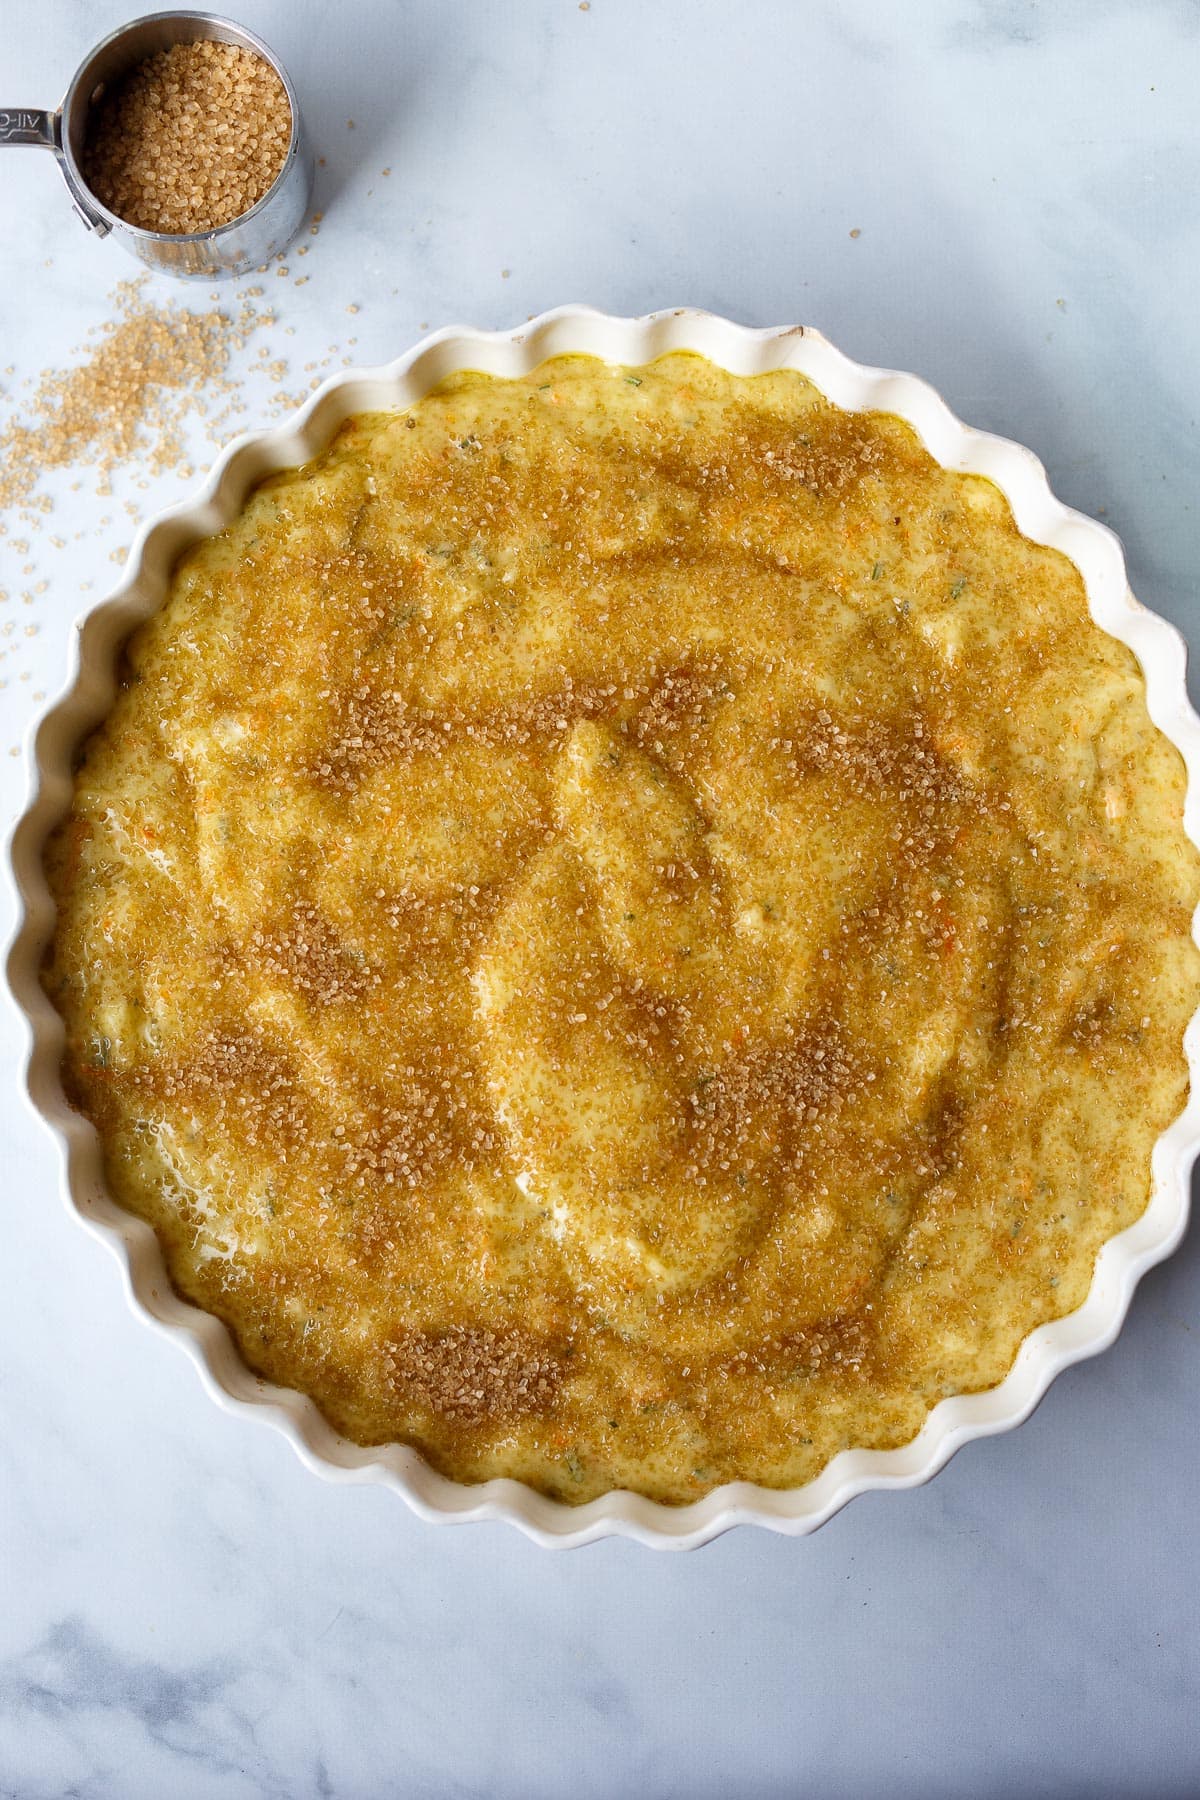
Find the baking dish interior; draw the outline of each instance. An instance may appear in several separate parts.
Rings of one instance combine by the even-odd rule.
[[[443,1478],[409,1448],[362,1449],[333,1430],[306,1396],[265,1383],[245,1367],[225,1327],[175,1294],[152,1229],[119,1207],[106,1189],[98,1134],[66,1101],[59,1074],[64,1034],[61,1020],[40,985],[39,969],[54,928],[54,909],[41,863],[46,839],[68,809],[78,749],[113,704],[124,640],[164,599],[174,565],[187,547],[227,526],[262,479],[317,455],[350,415],[409,406],[446,376],[468,368],[510,378],[528,373],[548,357],[575,352],[635,366],[672,351],[695,351],[739,376],[795,367],[843,409],[888,411],[906,420],[942,465],[987,476],[1003,491],[1025,536],[1064,551],[1083,573],[1093,618],[1134,650],[1145,673],[1149,714],[1184,757],[1189,779],[1184,824],[1191,839],[1200,843],[1200,723],[1186,699],[1184,640],[1130,594],[1120,544],[1108,529],[1056,501],[1038,459],[1020,446],[964,427],[930,388],[913,377],[852,363],[817,333],[799,327],[753,330],[701,313],[678,309],[641,319],[623,319],[566,306],[512,332],[440,331],[385,368],[347,371],[329,380],[284,426],[238,439],[222,454],[196,498],[152,520],[138,536],[117,591],[78,622],[68,686],[39,725],[30,748],[31,798],[10,845],[21,916],[8,961],[9,982],[29,1029],[28,1095],[63,1145],[65,1198],[81,1220],[118,1255],[131,1304],[188,1352],[218,1402],[266,1418],[286,1434],[308,1466],[329,1479],[383,1481],[429,1521],[505,1519],[545,1545],[568,1546],[619,1534],[662,1548],[692,1548],[735,1524],[749,1522],[798,1536],[819,1526],[850,1498],[868,1489],[913,1486],[930,1478],[965,1441],[1011,1428],[1028,1415],[1058,1372],[1113,1341],[1141,1274],[1175,1248],[1186,1226],[1190,1172],[1200,1138],[1196,1074],[1200,1016],[1192,1020],[1184,1040],[1193,1086],[1189,1104],[1154,1146],[1151,1202],[1135,1224],[1103,1246],[1085,1305],[1026,1337],[1006,1379],[993,1389],[942,1400],[910,1443],[894,1450],[844,1450],[806,1487],[777,1492],[737,1482],[686,1506],[669,1507],[623,1491],[571,1508],[506,1479],[469,1487]]]

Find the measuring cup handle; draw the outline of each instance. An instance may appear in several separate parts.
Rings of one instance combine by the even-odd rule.
[[[0,109],[0,148],[9,145],[42,147],[57,151],[59,147],[59,114],[37,109]]]

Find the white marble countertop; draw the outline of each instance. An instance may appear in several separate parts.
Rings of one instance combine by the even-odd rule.
[[[20,1101],[21,1031],[0,1004],[0,1189],[5,1245],[0,1337],[0,1794],[20,1797],[535,1800],[554,1795],[695,1800],[1189,1796],[1200,1792],[1199,1251],[1195,1238],[1144,1283],[1117,1347],[1061,1379],[1025,1428],[969,1448],[927,1489],[862,1499],[807,1542],[738,1531],[692,1557],[657,1556],[621,1542],[554,1557],[501,1527],[432,1530],[385,1492],[323,1485],[274,1434],[216,1410],[186,1360],[127,1312],[115,1264],[58,1203],[56,1148]],[[862,0],[656,0],[395,0],[242,0],[238,12],[289,64],[320,153],[323,227],[303,265],[309,281],[269,277],[280,320],[269,340],[294,365],[329,355],[381,361],[437,323],[507,324],[568,299],[633,313],[686,301],[754,323],[810,321],[855,356],[924,373],[968,420],[1029,442],[1065,499],[1106,516],[1126,538],[1136,592],[1200,639],[1196,573],[1200,16],[1195,0],[917,0],[902,9]],[[24,793],[24,733],[63,679],[72,615],[110,583],[129,522],[85,481],[58,509],[67,546],[0,547],[0,816],[7,830]],[[0,162],[0,360],[20,379],[57,363],[111,312],[108,293],[134,266],[75,222],[49,157],[24,151]],[[125,15],[115,0],[4,0],[4,103],[53,103],[88,45]],[[137,497],[161,504],[188,485],[164,476]],[[269,397],[263,381],[247,389],[254,424]]]

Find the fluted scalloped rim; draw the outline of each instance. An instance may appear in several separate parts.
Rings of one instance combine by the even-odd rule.
[[[869,1490],[912,1487],[930,1479],[965,1442],[1012,1428],[1028,1417],[1061,1370],[1106,1348],[1118,1334],[1140,1276],[1176,1249],[1187,1224],[1191,1167],[1200,1143],[1200,1012],[1189,1022],[1184,1042],[1192,1082],[1187,1107],[1154,1144],[1150,1205],[1136,1222],[1101,1248],[1087,1299],[1078,1310],[1029,1334],[1002,1384],[982,1392],[942,1400],[910,1443],[892,1450],[844,1450],[809,1484],[789,1491],[731,1482],[688,1506],[670,1507],[623,1490],[572,1508],[505,1478],[471,1487],[445,1479],[406,1446],[364,1449],[339,1436],[306,1396],[259,1380],[244,1365],[225,1326],[176,1295],[151,1227],[119,1208],[105,1186],[97,1133],[65,1100],[59,1070],[64,1038],[63,1023],[42,989],[37,974],[54,926],[54,910],[42,864],[44,844],[70,803],[74,751],[110,709],[116,688],[116,653],[133,628],[162,603],[175,561],[185,548],[229,524],[259,480],[316,455],[353,412],[406,407],[452,372],[470,368],[508,377],[525,374],[550,356],[576,352],[635,366],[676,350],[695,351],[737,375],[798,368],[843,409],[891,411],[912,425],[931,454],[947,468],[984,474],[1002,490],[1026,536],[1066,552],[1083,574],[1093,619],[1134,650],[1145,673],[1149,715],[1180,751],[1188,771],[1184,830],[1200,846],[1200,721],[1186,697],[1186,645],[1178,630],[1133,598],[1117,535],[1056,499],[1037,456],[1020,445],[964,425],[930,386],[912,375],[857,364],[810,327],[750,328],[686,307],[628,320],[575,305],[556,308],[509,332],[447,326],[385,366],[346,370],[327,380],[293,416],[272,430],[242,435],[226,446],[193,499],[168,509],[142,526],[114,593],[77,619],[68,684],[30,736],[28,804],[11,837],[11,863],[18,895],[18,923],[7,961],[8,981],[29,1032],[27,1097],[63,1147],[62,1191],[75,1216],[117,1254],[132,1307],[187,1352],[220,1405],[266,1420],[285,1434],[309,1469],[331,1480],[383,1483],[431,1523],[507,1520],[544,1547],[571,1547],[618,1535],[658,1548],[693,1549],[741,1523],[799,1536],[818,1528],[853,1497]]]

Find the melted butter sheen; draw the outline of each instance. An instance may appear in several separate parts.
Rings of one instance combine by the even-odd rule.
[[[807,1481],[843,1446],[902,1444],[941,1397],[1001,1380],[1025,1334],[1083,1301],[1099,1246],[1146,1207],[1151,1144],[1185,1100],[1182,1030],[1200,995],[1190,920],[1200,881],[1181,823],[1183,767],[1148,718],[1135,657],[1091,623],[1074,565],[1023,538],[992,485],[941,470],[894,417],[844,415],[796,373],[736,379],[691,356],[633,372],[562,358],[520,381],[458,376],[405,414],[352,419],[323,457],[258,489],[236,524],[183,559],[164,609],[134,636],[116,706],[90,745],[49,862],[61,919],[45,982],[67,1022],[66,1081],[101,1133],[114,1193],[157,1229],[178,1289],[229,1324],[250,1367],[310,1394],[337,1428],[362,1444],[405,1440],[454,1478],[510,1475],[572,1502],[624,1485],[678,1504],[734,1477],[785,1487]]]

